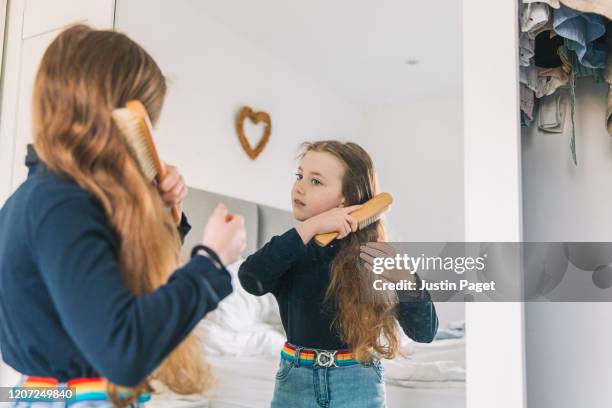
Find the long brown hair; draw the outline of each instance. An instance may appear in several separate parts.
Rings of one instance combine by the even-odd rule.
[[[334,324],[344,342],[348,344],[359,361],[370,362],[375,354],[383,358],[392,358],[398,353],[399,347],[396,319],[397,299],[387,298],[369,299],[364,296],[363,288],[368,286],[364,281],[367,275],[360,273],[359,256],[361,244],[385,238],[385,230],[382,222],[379,220],[339,241],[339,250],[331,264],[331,279],[325,297],[326,301],[335,303],[337,313]],[[345,199],[345,206],[362,204],[375,196],[378,192],[376,172],[373,161],[365,150],[356,143],[327,140],[302,143],[301,158],[309,151],[325,152],[334,156],[343,164],[344,172],[342,183],[342,194]]]
[[[126,36],[117,32],[94,30],[84,25],[76,25],[64,31],[50,44],[43,57],[36,77],[33,96],[33,123],[35,151],[50,170],[77,183],[90,192],[98,199],[119,239],[120,247],[118,258],[122,278],[131,292],[138,296],[154,291],[166,282],[179,263],[180,239],[177,230],[156,189],[144,176],[128,149],[111,117],[112,109],[123,106],[130,99],[141,100],[154,124],[159,117],[166,92],[165,79],[152,57],[142,48]],[[159,368],[131,390],[133,396],[121,400],[117,393],[127,389],[109,381],[107,390],[113,402],[118,405],[126,405],[136,400],[141,392],[152,391],[150,380],[157,379],[175,392],[183,394],[202,393],[213,383],[209,368],[203,358],[198,339],[193,332],[162,362]]]

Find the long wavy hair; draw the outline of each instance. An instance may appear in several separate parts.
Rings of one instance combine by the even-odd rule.
[[[126,101],[136,99],[142,101],[154,124],[159,118],[167,87],[164,77],[152,57],[140,46],[123,34],[111,31],[94,30],[84,25],[75,25],[59,34],[46,50],[36,76],[33,97],[33,119],[34,147],[39,157],[51,171],[74,181],[94,195],[101,204],[120,242],[118,260],[123,281],[132,293],[137,296],[152,292],[164,284],[179,265],[180,240],[177,230],[154,185],[147,181],[123,140],[111,116],[112,109],[124,106]],[[153,391],[151,380],[157,380],[179,394],[202,393],[210,388],[213,382],[210,370],[203,357],[198,339],[191,332],[156,370],[135,387],[128,388],[108,382],[107,390],[113,403],[120,406],[127,405],[137,399],[142,392]],[[120,398],[119,391],[131,391],[131,397]]]
[[[364,288],[368,288],[370,274],[364,273],[359,264],[360,246],[364,243],[386,239],[386,234],[382,221],[379,220],[339,241],[339,249],[331,264],[331,279],[324,299],[334,304],[337,312],[333,323],[342,340],[350,346],[357,360],[369,363],[375,355],[384,358],[393,358],[399,352],[399,340],[396,321],[397,299],[383,297],[375,299],[365,296]],[[341,162],[344,168],[342,191],[346,206],[362,204],[372,198],[378,193],[377,180],[374,164],[368,153],[356,143],[327,140],[303,143],[299,157],[303,157],[308,151],[325,152],[331,154]]]

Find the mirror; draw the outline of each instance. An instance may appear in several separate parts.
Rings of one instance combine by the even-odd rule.
[[[394,204],[385,221],[392,241],[464,241],[462,1],[444,0],[436,2],[317,0],[301,3],[265,0],[255,2],[247,0],[166,2],[159,0],[116,0],[115,27],[143,45],[156,60],[171,83],[157,131],[157,144],[164,160],[178,165],[190,186],[287,211],[291,210],[290,193],[295,174],[297,149],[303,141],[334,139],[357,142],[370,154],[376,166],[380,188],[393,194]],[[414,352],[414,361],[390,361],[387,365],[387,399],[390,407],[417,406],[465,407],[465,339],[448,339],[437,348],[406,340],[405,349]],[[208,356],[221,379],[220,394],[214,403],[251,401],[249,406],[269,406],[279,354],[260,363],[256,357]],[[235,117],[242,106],[269,113],[273,127],[268,143],[254,161],[244,153],[235,128]],[[465,320],[464,303],[436,304],[441,328]],[[453,372],[438,372],[426,380],[424,366],[440,360],[453,361]],[[244,126],[249,145],[256,146],[262,127]]]

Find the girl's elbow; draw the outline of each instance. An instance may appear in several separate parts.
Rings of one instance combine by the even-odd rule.
[[[437,333],[438,324],[437,317],[435,322],[432,326],[418,328],[416,327],[409,327],[407,328],[403,327],[405,334],[413,340],[419,343],[429,343],[433,342]]]
[[[119,359],[113,363],[107,359],[106,367],[103,367],[100,372],[108,381],[114,384],[125,387],[134,387],[138,385],[148,377],[150,369],[146,364],[141,364],[131,361],[123,359]]]
[[[433,320],[429,330],[425,333],[424,334],[422,338],[423,338],[422,343],[430,343],[434,340],[437,333],[438,327],[438,320],[437,315],[435,315]]]
[[[111,376],[111,375],[105,377],[112,383],[121,386],[130,388],[135,387],[143,381],[147,376],[136,375],[135,373],[123,373],[117,373]]]
[[[423,336],[419,342],[424,343],[430,343],[434,340],[436,332],[435,332],[431,331],[433,332],[426,334],[428,335]]]
[[[266,293],[261,281],[257,277],[250,273],[245,269],[241,268],[238,273],[239,281],[244,290],[253,295],[257,296],[261,296]]]
[[[419,343],[430,343],[434,340],[436,332],[432,331],[431,332],[421,333],[415,333],[415,335],[411,336],[410,337],[415,341]]]

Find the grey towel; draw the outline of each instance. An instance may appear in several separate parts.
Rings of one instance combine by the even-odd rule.
[[[541,98],[540,101],[538,116],[538,126],[541,131],[552,133],[563,133],[567,108],[568,108],[566,94],[561,88],[558,91],[551,95]]]

